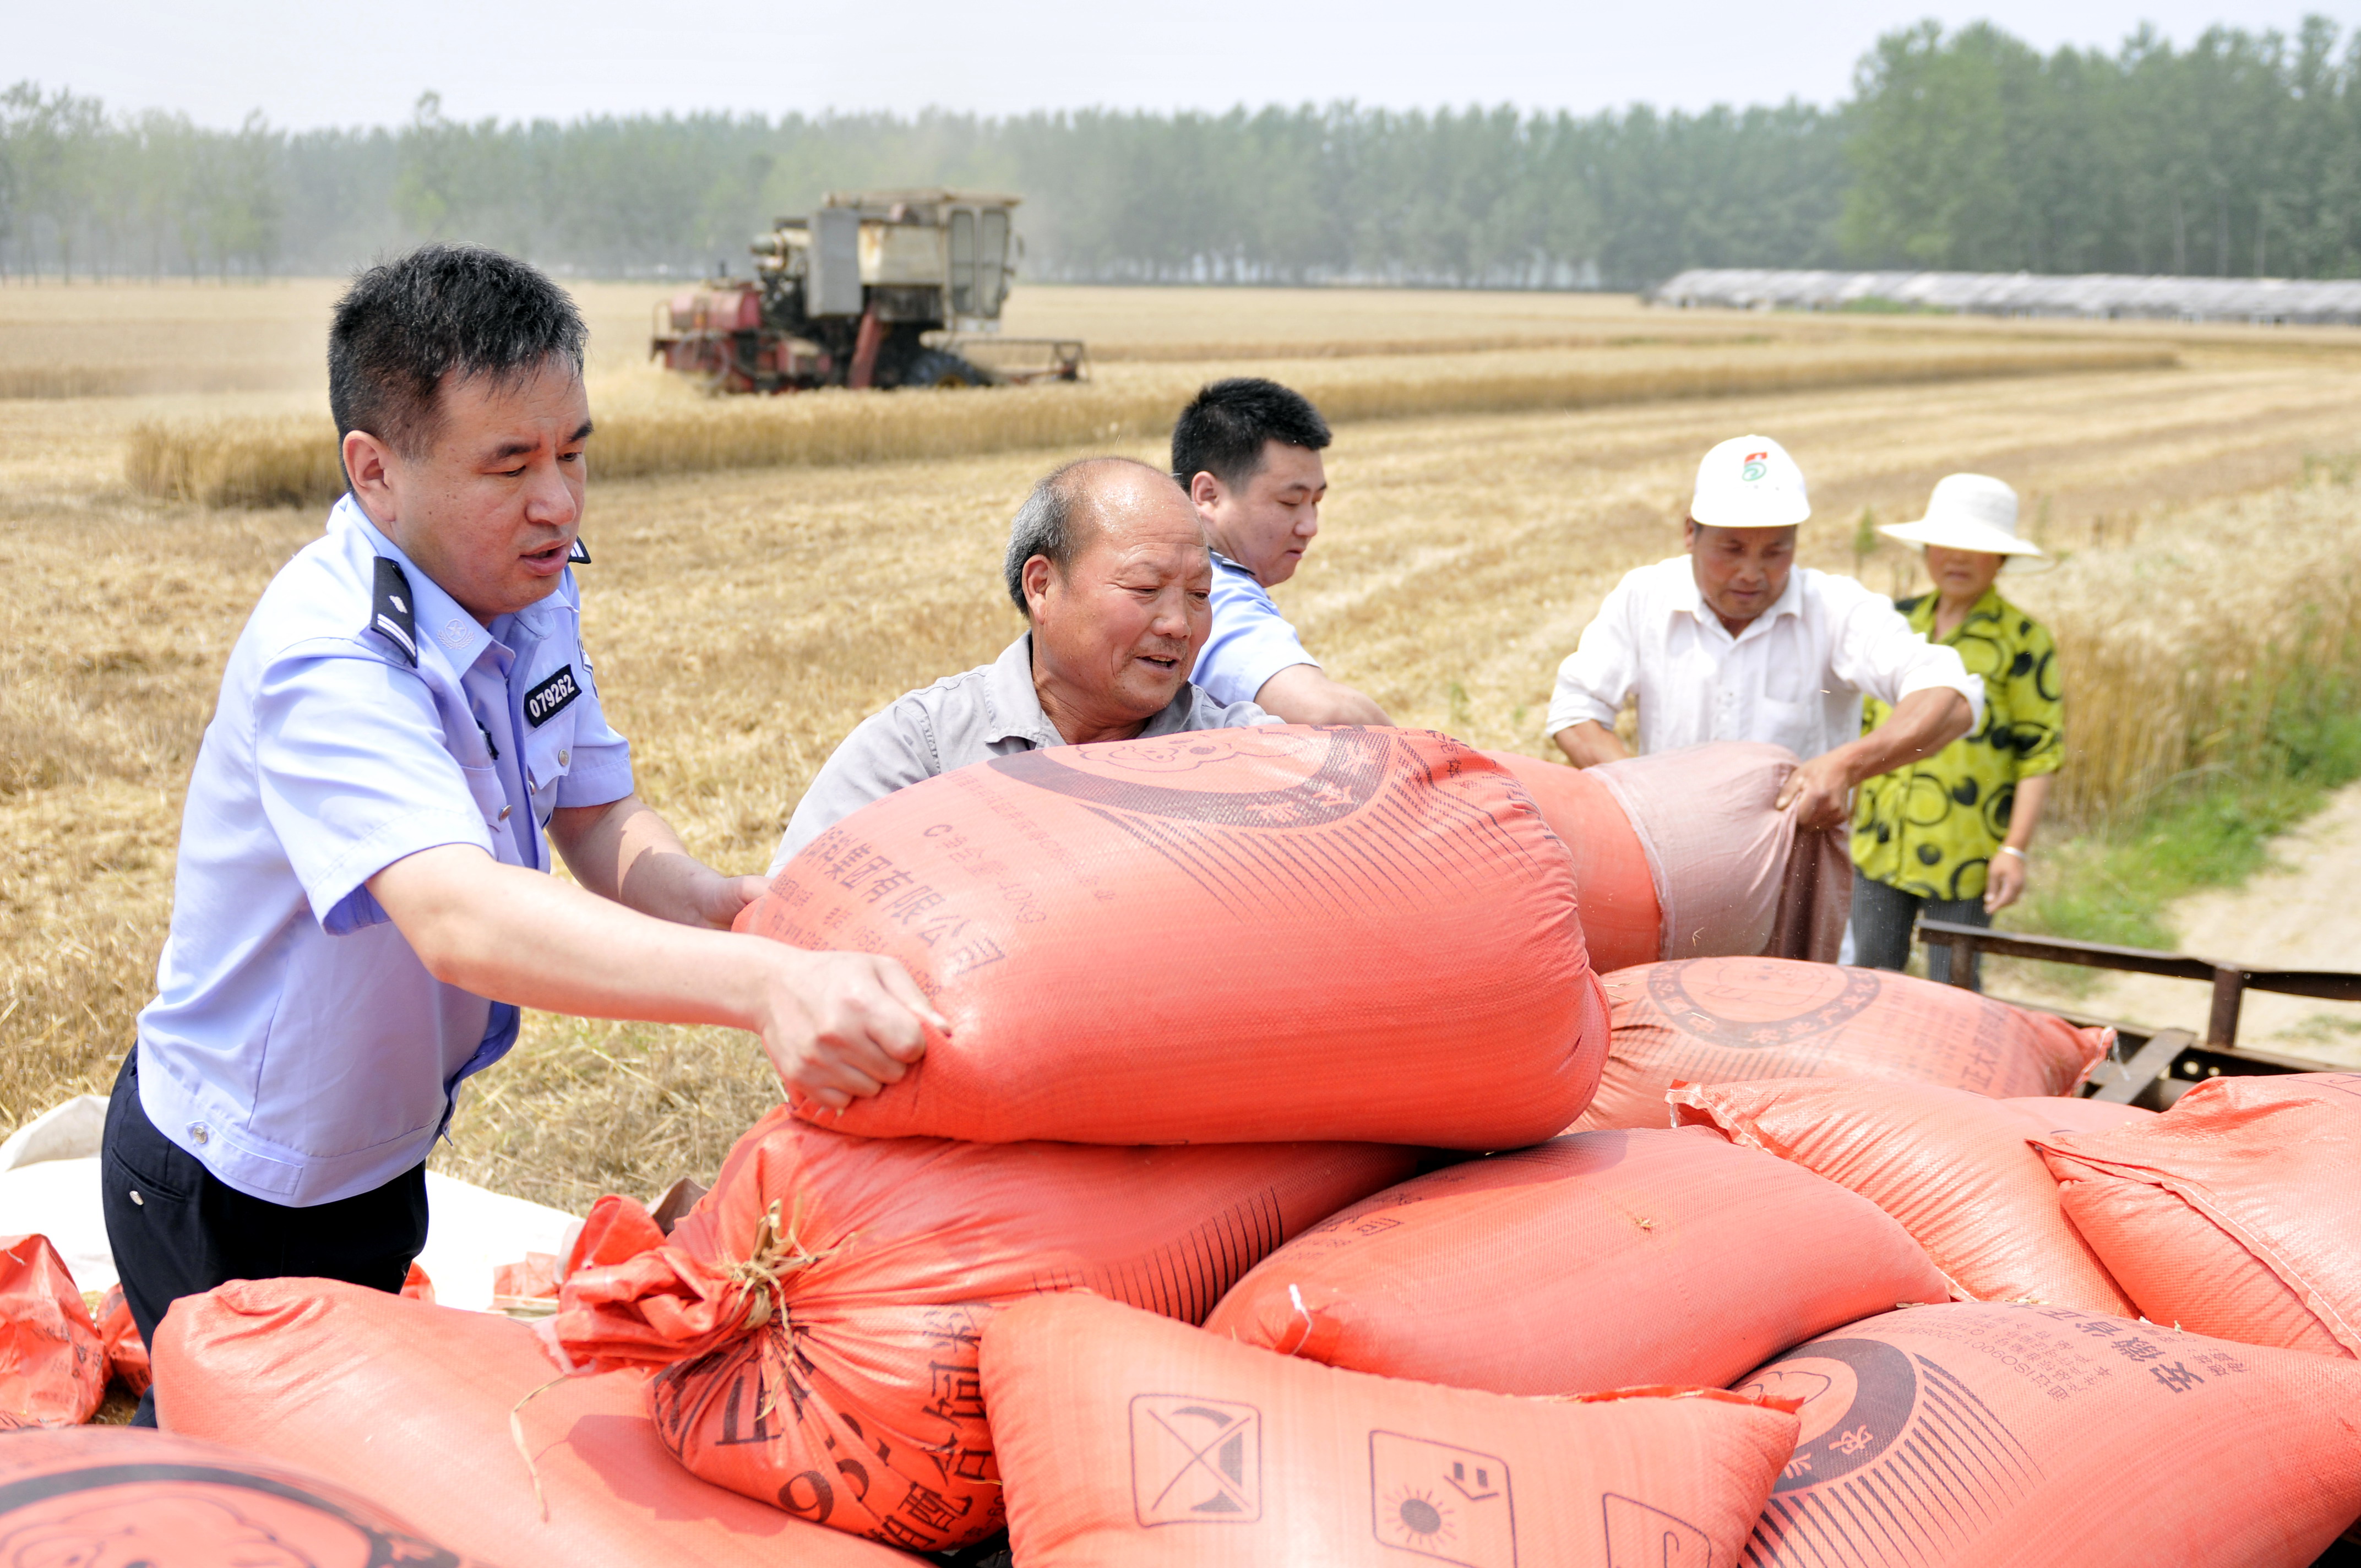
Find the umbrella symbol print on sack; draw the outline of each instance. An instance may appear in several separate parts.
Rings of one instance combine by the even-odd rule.
[[[1515,1568],[1517,1557],[1513,1505],[1508,1464],[1497,1455],[1378,1430],[1370,1433],[1373,1530],[1380,1544],[1465,1568]]]
[[[1254,1406],[1187,1396],[1136,1395],[1130,1404],[1133,1487],[1137,1518],[1143,1527],[1184,1523],[1250,1523],[1260,1519],[1260,1413]]]
[[[1712,1554],[1711,1541],[1703,1530],[1664,1511],[1616,1494],[1602,1494],[1609,1568],[1710,1568]]]

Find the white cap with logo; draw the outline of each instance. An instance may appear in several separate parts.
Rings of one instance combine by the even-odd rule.
[[[1811,516],[1804,477],[1798,466],[1774,440],[1752,434],[1724,441],[1710,450],[1700,465],[1688,517],[1700,525],[1723,528],[1763,528],[1798,525]]]

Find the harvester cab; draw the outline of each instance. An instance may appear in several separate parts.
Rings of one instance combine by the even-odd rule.
[[[1062,340],[1002,338],[997,329],[1021,243],[1013,231],[1014,196],[937,189],[831,193],[809,217],[784,217],[752,245],[755,269],[751,279],[714,278],[658,307],[651,352],[673,370],[698,377],[719,392],[774,392],[829,386],[861,388],[983,386],[1048,379],[1080,380],[1087,375],[1082,345]]]

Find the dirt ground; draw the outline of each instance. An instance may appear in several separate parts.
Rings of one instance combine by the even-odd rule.
[[[2361,784],[2344,789],[2319,815],[2275,843],[2277,868],[2254,876],[2239,888],[2194,895],[2176,905],[2169,916],[2181,952],[2256,968],[2350,970],[2361,966],[2361,907],[2353,892],[2361,882]],[[2239,1044],[2346,1067],[2361,1067],[2361,1005],[2249,991],[2243,1005]],[[2012,975],[1992,989],[2013,999],[2040,1001],[2153,1027],[2180,1026],[2204,1036],[2211,1003],[2210,986],[2197,982],[2140,975],[2110,976],[2089,992],[2070,992]]]

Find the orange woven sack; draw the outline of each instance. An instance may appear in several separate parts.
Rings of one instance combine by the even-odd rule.
[[[1565,844],[1573,862],[1576,903],[1589,962],[1600,973],[1663,958],[1662,915],[1647,854],[1622,805],[1593,769],[1582,769],[1502,751],[1484,753],[1509,770],[1530,793],[1548,827]]]
[[[108,1288],[93,1318],[113,1376],[120,1380],[134,1397],[144,1394],[152,1381],[148,1354],[118,1284]]]
[[[910,1568],[906,1555],[813,1525],[696,1478],[675,1464],[646,1417],[644,1379],[630,1372],[559,1379],[532,1328],[498,1315],[440,1308],[343,1282],[287,1278],[234,1283],[175,1302],[156,1333],[159,1414],[166,1429],[312,1470],[338,1485],[386,1498],[425,1532],[460,1552],[513,1564],[582,1565],[697,1564],[699,1568]]]
[[[1664,1126],[1671,1118],[1664,1096],[1675,1082],[1709,1083],[1808,1077],[1869,1079],[1934,1083],[1994,1097],[2062,1095],[2075,1087],[2113,1045],[2114,1029],[2079,1028],[2056,1016],[2018,1009],[1967,991],[1888,971],[1776,959],[1716,958],[1649,965],[1615,973],[1607,985],[1613,1010],[1613,1045],[1596,1098],[1576,1127]]]
[[[2223,1338],[2345,1356],[2361,1354],[2361,1073],[2209,1078],[2190,1090],[2169,1111],[2137,1124],[2103,1132],[2044,1136],[2036,1143],[2058,1179],[2063,1211],[2147,1317]]]
[[[379,1505],[313,1475],[209,1443],[126,1427],[16,1433],[0,1444],[0,1563],[16,1568],[471,1568],[470,1562],[426,1539]]]
[[[1898,1221],[1949,1280],[1962,1299],[2036,1300],[2128,1316],[2136,1310],[2059,1210],[2057,1184],[2030,1142],[2045,1130],[2019,1104],[1940,1086],[1839,1079],[1797,1079],[1676,1087],[1667,1095],[1682,1122],[1716,1127],[1738,1143],[1766,1151],[1859,1194]]]
[[[1947,1300],[1944,1279],[1903,1229],[1871,1203],[1807,1172],[1699,1129],[1583,1133],[1420,1177],[1355,1205],[1277,1252],[1237,1284],[1205,1324],[1209,1332],[1336,1366],[1510,1395],[1568,1394],[1647,1383],[1725,1383],[1779,1350],[1898,1301]]]
[[[1773,956],[1828,962],[1839,956],[1850,907],[1852,873],[1845,830],[1798,833],[1793,813],[1776,806],[1779,789],[1799,763],[1794,753],[1768,743],[1715,742],[1581,769],[1504,752],[1486,753],[1517,773],[1574,858],[1579,906],[1592,965],[1599,972],[1661,959],[1721,955]]]
[[[799,946],[873,951],[900,959],[952,1025],[908,1078],[825,1123],[866,1135],[1123,1144],[1350,1139],[1476,1149],[1521,1146],[1554,1135],[1587,1104],[1607,1045],[1604,1003],[1586,959],[1569,860],[1525,792],[1499,764],[1439,733],[1384,729],[1259,727],[1016,752],[927,780],[867,806],[807,845],[736,927]]]
[[[2300,1568],[2313,1562],[2361,1509],[2361,1370],[2349,1363],[2201,1337],[2122,1318],[2015,1303],[1960,1303],[1883,1314],[1794,1349],[1739,1385],[1743,1392],[1803,1398],[1801,1437],[1741,1559],[1750,1568],[2024,1568],[2053,1564],[2076,1568]]]
[[[1470,1568],[1595,1568],[1731,1562],[1795,1437],[1794,1409],[1704,1389],[1641,1388],[1579,1399],[1527,1400],[1342,1371],[1282,1357],[1086,1296],[1029,1300],[995,1320],[984,1334],[983,1387],[1000,1427],[1015,1561],[1030,1568],[1385,1568],[1437,1561]]]
[[[89,1420],[103,1401],[111,1373],[108,1355],[87,1305],[61,1258],[45,1235],[30,1234],[0,1238],[0,1428],[71,1426]]]
[[[2105,1131],[2148,1121],[2158,1113],[2137,1106],[2070,1095],[2012,1097],[1999,1102],[2030,1119],[2038,1131],[2072,1133]]]
[[[1084,1288],[1197,1322],[1240,1275],[1290,1235],[1413,1168],[1409,1151],[1367,1145],[1256,1145],[1144,1148],[861,1138],[801,1124],[782,1108],[739,1141],[710,1190],[662,1243],[629,1261],[577,1268],[566,1277],[553,1337],[581,1365],[663,1367],[650,1392],[659,1433],[694,1474],[835,1529],[926,1551],[981,1541],[1004,1522],[991,1429],[975,1382],[977,1334],[996,1310],[1034,1292]]]

